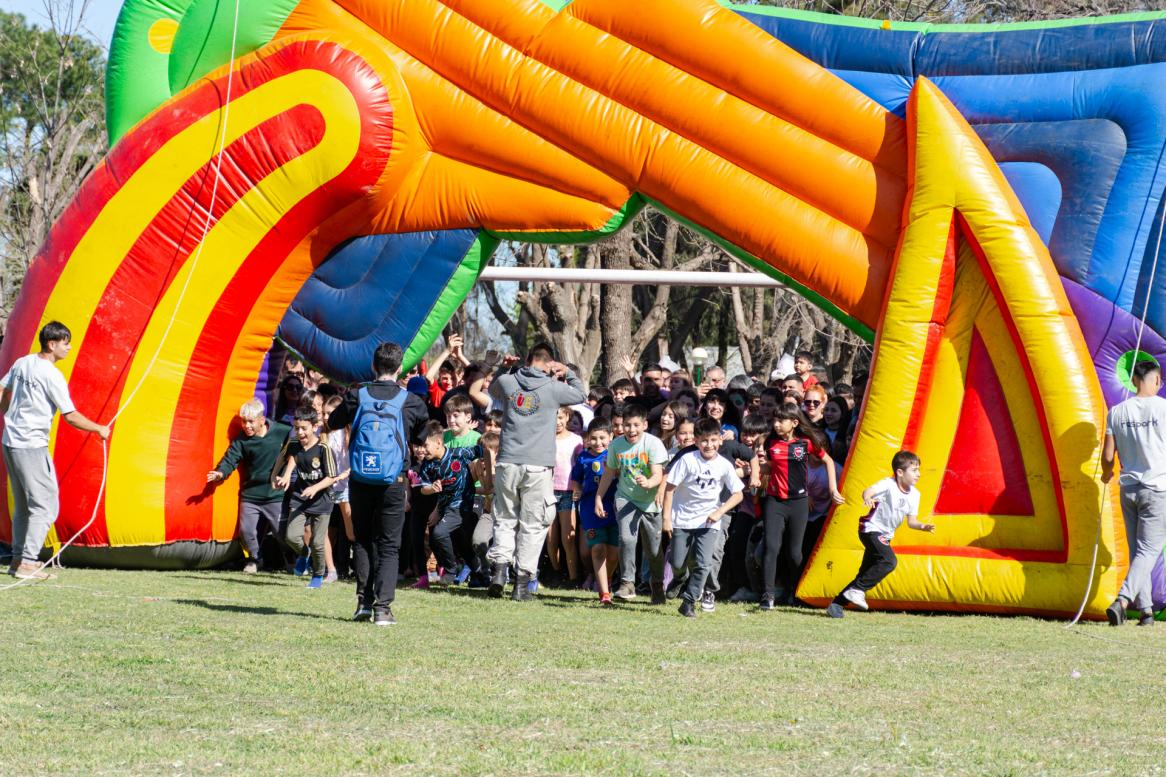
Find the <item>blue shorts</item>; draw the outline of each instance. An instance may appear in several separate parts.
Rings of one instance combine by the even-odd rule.
[[[620,542],[618,523],[612,521],[612,523],[594,528],[588,528],[583,532],[589,548],[598,545],[619,546]]]
[[[568,490],[555,490],[556,504],[556,510],[559,512],[567,512],[573,510],[573,504],[572,491]]]

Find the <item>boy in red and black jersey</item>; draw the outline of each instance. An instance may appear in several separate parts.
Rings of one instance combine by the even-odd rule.
[[[769,468],[766,492],[762,502],[765,537],[762,610],[774,608],[778,559],[784,547],[787,561],[784,579],[787,600],[791,598],[803,564],[803,541],[808,519],[807,481],[809,456],[814,456],[824,461],[828,468],[829,490],[835,502],[842,503],[843,499],[837,488],[832,461],[818,437],[818,432],[798,408],[785,404],[776,410],[773,417],[773,432],[764,444],[765,459]]]

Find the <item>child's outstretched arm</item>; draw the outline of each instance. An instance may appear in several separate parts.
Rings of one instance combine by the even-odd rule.
[[[834,461],[830,455],[824,452],[822,460],[826,468],[828,487],[833,500],[836,504],[845,504],[845,499],[838,490],[836,473]],[[864,504],[866,500],[866,493],[864,490]]]
[[[936,527],[935,524],[925,523],[920,522],[917,518],[917,516],[908,516],[906,522],[911,529],[933,533]]]
[[[672,511],[673,495],[676,488],[675,484],[669,483],[665,486],[662,507],[662,533],[668,534],[672,534],[672,526],[671,515]]]
[[[289,457],[286,462],[282,474],[274,476],[272,482],[272,486],[278,490],[286,490],[290,485],[291,474],[295,467],[295,462],[294,457]]]
[[[738,505],[743,499],[743,491],[737,491],[732,494],[721,506],[710,514],[707,518],[707,524],[715,524],[726,514]]]
[[[608,461],[604,467],[604,471],[600,479],[595,499],[595,513],[598,518],[607,518],[607,513],[603,505],[603,498],[611,484],[613,479],[618,476],[620,471],[616,462],[612,461]]]

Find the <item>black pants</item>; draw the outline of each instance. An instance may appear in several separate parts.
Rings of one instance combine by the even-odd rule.
[[[426,577],[429,554],[425,550],[427,525],[428,520],[437,503],[437,496],[422,494],[420,488],[413,488],[412,495],[409,524],[411,564],[420,577]]]
[[[745,512],[737,512],[734,516],[730,528],[725,550],[725,561],[722,567],[722,587],[729,593],[735,593],[739,588],[751,586],[747,572],[746,557],[749,536],[756,523],[752,515]]]
[[[765,538],[764,575],[764,595],[770,597],[774,596],[779,556],[785,550],[786,565],[783,569],[783,580],[787,593],[792,596],[794,587],[800,575],[803,562],[803,540],[808,517],[808,500],[804,498],[782,500],[766,494],[762,502]]]
[[[458,567],[457,554],[455,550],[455,539],[460,543],[460,529],[462,525],[462,515],[460,507],[447,507],[441,510],[438,522],[431,527],[429,532],[430,544],[439,566],[447,573],[455,573]]]
[[[885,539],[877,533],[865,532],[859,534],[860,541],[864,547],[864,553],[857,576],[850,584],[844,587],[843,591],[853,588],[864,592],[873,588],[891,573],[897,567],[897,557],[889,543],[889,536]],[[840,592],[834,601],[845,606],[846,601]]]
[[[471,572],[478,573],[485,572],[487,568],[480,564],[473,545],[473,537],[479,518],[473,507],[472,499],[467,503],[463,503],[461,510],[461,526],[454,536],[458,554],[466,565],[470,568]]]
[[[353,563],[359,600],[362,606],[378,609],[387,608],[394,600],[398,573],[401,541],[405,517],[406,485],[402,477],[390,485],[373,485],[352,481],[350,485],[350,502],[355,539]]]

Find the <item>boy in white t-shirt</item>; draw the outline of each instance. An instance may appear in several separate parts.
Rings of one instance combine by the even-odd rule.
[[[895,532],[904,521],[913,529],[933,533],[935,525],[922,523],[917,520],[920,496],[915,486],[920,477],[920,459],[915,453],[901,449],[892,459],[893,477],[884,479],[864,490],[862,496],[864,504],[872,510],[859,522],[859,538],[865,550],[857,576],[833,601],[827,608],[827,614],[834,618],[843,618],[846,604],[852,604],[862,610],[869,610],[864,593],[877,585],[897,567],[897,559],[890,543]]]
[[[698,450],[683,455],[677,459],[668,474],[663,504],[663,532],[672,532],[670,563],[676,576],[681,575],[691,552],[692,566],[683,594],[679,612],[686,617],[697,618],[696,602],[701,599],[721,531],[721,518],[741,502],[744,485],[735,472],[733,463],[718,454],[723,440],[720,423],[713,418],[702,418],[696,423],[695,432]],[[730,492],[729,498],[721,503],[721,493],[726,490]]]
[[[58,411],[65,421],[81,431],[96,433],[105,441],[111,436],[109,427],[95,423],[76,410],[70,397],[66,378],[55,365],[68,356],[71,348],[71,333],[65,325],[52,320],[39,331],[40,352],[18,358],[0,381],[3,392],[0,402],[0,412],[4,413],[3,455],[14,504],[12,515],[13,553],[8,573],[20,579],[47,579],[54,576],[43,571],[38,559],[46,537],[58,514],[58,487],[54,465],[48,447],[53,418]]]

